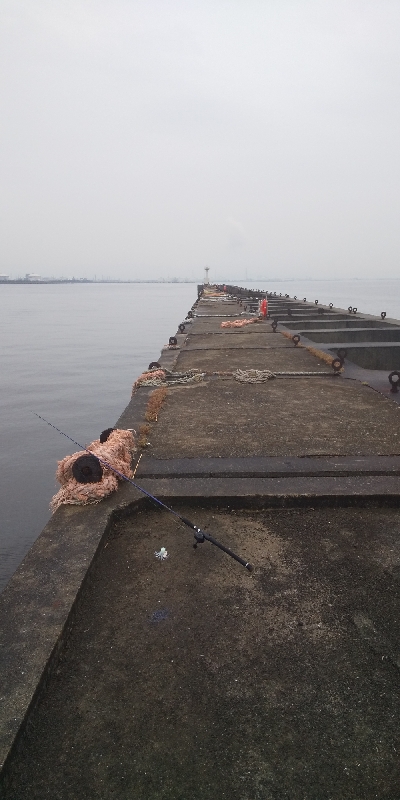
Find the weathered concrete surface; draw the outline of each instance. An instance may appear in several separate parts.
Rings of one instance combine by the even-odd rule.
[[[225,349],[243,347],[249,348],[256,347],[293,347],[293,342],[289,339],[277,333],[273,333],[272,329],[266,327],[261,330],[258,326],[255,330],[252,325],[241,330],[225,332],[220,334],[214,333],[206,335],[198,334],[190,335],[186,341],[184,346],[183,351],[200,348],[215,349]]]
[[[306,334],[307,338],[316,342],[332,342],[334,338],[334,342],[381,342],[400,341],[400,329],[392,328],[393,329],[367,328],[360,328],[351,329],[347,328],[341,329],[336,329],[333,333],[332,329],[312,330],[308,330]]]
[[[363,368],[368,369],[387,370],[388,372],[392,370],[398,370],[400,363],[400,346],[393,343],[373,343],[363,344],[359,343],[356,347],[350,342],[348,343],[341,343],[340,346],[345,348],[348,353],[348,359]],[[336,343],[326,343],[324,347],[336,350]]]
[[[261,508],[319,506],[329,507],[340,505],[369,505],[373,503],[387,506],[394,505],[399,506],[400,496],[400,476],[373,476],[369,475],[324,477],[324,476],[299,476],[295,477],[257,478],[251,477],[207,478],[191,479],[174,477],[153,479],[141,479],[141,486],[151,494],[159,497],[182,498],[192,503],[198,503],[200,499],[207,497],[209,502],[224,501],[239,507]]]
[[[147,387],[142,387],[139,392],[135,393],[127,407],[123,411],[116,424],[116,427],[124,429],[131,428],[137,431],[143,420],[149,398],[153,388]]]
[[[303,321],[327,319],[326,320],[344,321],[348,319],[348,315],[330,314],[326,314],[322,316],[315,314],[306,313],[304,314],[294,314],[291,316],[287,314],[277,313],[271,313],[271,318],[275,319],[283,324],[293,321],[294,323]]]
[[[197,317],[192,326],[192,334],[202,333],[220,333],[224,330],[220,326],[224,318],[207,318],[201,319]],[[238,330],[242,332],[247,329],[251,328],[253,330],[261,331],[270,328],[270,324],[268,323],[250,325]],[[248,315],[244,315],[244,317],[238,314],[237,317],[232,318],[232,322],[235,319],[252,318]],[[228,331],[233,329],[224,329]]]
[[[41,688],[53,656],[61,649],[68,625],[68,619],[105,532],[112,509],[139,496],[131,487],[126,486],[119,497],[115,496],[94,507],[86,508],[64,507],[53,516],[0,597],[0,695],[1,699],[0,722],[0,771],[15,744],[18,733]]]
[[[282,477],[311,475],[309,476],[362,475],[400,475],[400,456],[344,456],[331,458],[285,457],[260,457],[218,458],[204,457],[157,459],[147,454],[140,461],[136,474],[138,478],[152,477],[183,477],[187,478],[202,477]]]
[[[400,779],[399,682],[400,652],[400,527],[398,511],[344,509],[266,512],[219,512],[198,507],[196,520],[257,565],[253,576],[206,542],[194,552],[189,535],[164,513],[147,512],[115,525],[96,567],[59,668],[31,724],[7,800],[124,798],[143,800],[283,800],[320,800],[397,799]],[[170,558],[161,564],[153,555],[164,545]],[[193,508],[181,507],[184,516],[193,516]]]
[[[261,384],[238,384],[234,379],[210,381],[191,386],[182,386],[171,388],[151,437],[151,454],[157,458],[201,456],[227,457],[250,456],[291,456],[377,454],[400,454],[400,418],[397,406],[368,387],[337,377],[315,378],[277,379]]]
[[[327,320],[323,319],[317,320],[310,320],[303,322],[300,324],[292,324],[293,320],[289,323],[285,323],[283,327],[296,330],[301,330],[302,328],[310,330],[338,328],[347,328],[352,329],[361,328],[384,329],[388,330],[393,326],[397,327],[399,323],[389,323],[385,321],[379,321],[375,319],[367,318],[357,319],[351,316],[344,320],[331,319]]]
[[[325,371],[332,374],[332,369],[322,361],[317,359],[304,348],[295,347],[289,343],[290,347],[284,346],[257,348],[248,347],[220,349],[182,350],[176,363],[176,370],[184,371],[193,368],[208,371],[221,371],[241,369],[257,369],[275,371]],[[282,341],[278,340],[280,346]]]

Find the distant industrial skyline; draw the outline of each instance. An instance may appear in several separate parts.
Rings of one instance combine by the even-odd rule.
[[[134,279],[120,278],[103,278],[99,277],[95,278],[63,277],[65,276],[55,277],[41,276],[37,278],[15,277],[10,277],[0,274],[0,285],[11,284],[27,284],[68,283],[81,284],[92,283],[153,283],[202,284],[205,278],[199,277],[194,279],[182,277],[138,278]],[[325,278],[309,277],[293,278],[281,278],[273,275],[271,276],[243,277],[235,278],[227,276],[218,279],[210,277],[210,284],[215,283],[219,284],[228,283],[246,286],[246,283],[258,283],[262,284],[269,283],[274,284],[278,283],[287,284],[294,283],[327,282],[331,283],[333,279],[328,276]],[[400,281],[400,277],[396,278],[376,277],[378,278],[364,278],[355,276],[347,278],[341,280],[342,283],[358,281],[367,281],[371,282],[382,281]]]

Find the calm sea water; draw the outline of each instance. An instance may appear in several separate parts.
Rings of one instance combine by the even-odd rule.
[[[4,586],[49,518],[48,504],[57,487],[55,480],[56,461],[73,451],[73,445],[35,417],[31,411],[41,414],[78,441],[89,443],[105,428],[113,425],[129,401],[132,383],[151,361],[158,359],[161,348],[175,331],[198,295],[195,284],[64,284],[60,285],[0,285],[0,504],[0,589]],[[249,283],[250,288],[263,288],[325,303],[331,302],[345,309],[351,304],[366,313],[378,314],[385,309],[389,316],[400,318],[400,281],[298,281]]]
[[[133,382],[152,360],[158,360],[161,348],[174,333],[197,297],[197,287],[193,284],[64,284],[60,285],[0,285],[0,570],[0,590],[4,586],[49,518],[49,501],[58,488],[55,479],[56,462],[75,449],[73,445],[34,416],[31,411],[41,414],[76,440],[85,444],[98,437],[102,430],[113,425],[129,401]]]

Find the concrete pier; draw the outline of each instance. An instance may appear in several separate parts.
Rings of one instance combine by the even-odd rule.
[[[94,509],[64,508],[56,513],[0,600],[3,625],[2,671],[5,676],[0,743],[2,750],[1,797],[10,800],[30,798],[135,798],[146,800],[323,800],[398,799],[400,788],[400,408],[383,369],[375,371],[345,360],[343,371],[335,372],[329,362],[336,353],[325,341],[314,342],[303,325],[316,317],[315,307],[303,303],[301,323],[279,310],[296,309],[296,300],[270,297],[271,318],[284,319],[273,332],[270,319],[239,329],[221,328],[221,321],[240,318],[255,299],[230,287],[232,299],[202,297],[176,336],[177,346],[163,351],[159,364],[170,371],[167,396],[156,422],[150,424],[134,480],[254,565],[251,573],[206,541],[194,548],[192,534],[173,515],[155,508],[128,484]],[[152,386],[137,390],[118,422],[118,427],[140,427]],[[396,322],[358,315],[352,319],[370,331],[397,328]],[[236,371],[269,370],[276,376],[262,382],[253,382]],[[198,380],[184,381],[190,370],[201,370]],[[169,556],[162,562],[154,556],[164,546]],[[337,311],[337,327],[343,329],[344,312]],[[300,329],[300,346],[289,337]]]

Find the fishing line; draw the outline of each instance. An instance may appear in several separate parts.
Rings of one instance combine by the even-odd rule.
[[[109,463],[96,455],[95,458],[104,466],[112,471],[122,479],[130,484],[156,504],[171,513],[185,525],[193,530],[195,539],[194,547],[206,540],[213,544],[246,568],[248,571],[253,572],[253,567],[250,562],[246,561],[233,552],[230,548],[226,547],[212,536],[201,529],[186,518],[182,516],[149,492],[115,468]],[[77,447],[93,456],[92,452],[40,415],[35,412],[31,412],[37,417],[73,443]]]

